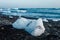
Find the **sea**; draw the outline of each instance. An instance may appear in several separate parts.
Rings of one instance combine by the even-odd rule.
[[[60,8],[0,8],[0,14],[8,15],[19,16],[29,17],[34,18],[41,18],[54,19],[60,19]]]

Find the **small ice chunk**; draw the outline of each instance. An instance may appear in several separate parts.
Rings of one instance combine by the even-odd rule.
[[[48,21],[45,17],[43,20],[44,22],[48,22]]]
[[[9,16],[9,18],[13,18],[13,16]]]

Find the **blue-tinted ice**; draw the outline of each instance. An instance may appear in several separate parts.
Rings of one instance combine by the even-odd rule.
[[[19,29],[24,29],[29,33],[34,36],[40,36],[43,32],[44,34],[45,29],[43,25],[43,22],[41,18],[37,19],[38,20],[34,20],[23,18],[19,18],[21,19],[17,19],[17,21],[12,24],[14,28]]]

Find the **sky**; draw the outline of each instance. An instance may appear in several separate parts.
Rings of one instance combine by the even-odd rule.
[[[60,0],[0,0],[0,8],[60,8]]]

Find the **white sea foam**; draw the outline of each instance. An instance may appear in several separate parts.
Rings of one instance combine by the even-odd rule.
[[[59,21],[60,19],[51,19],[54,21]]]

